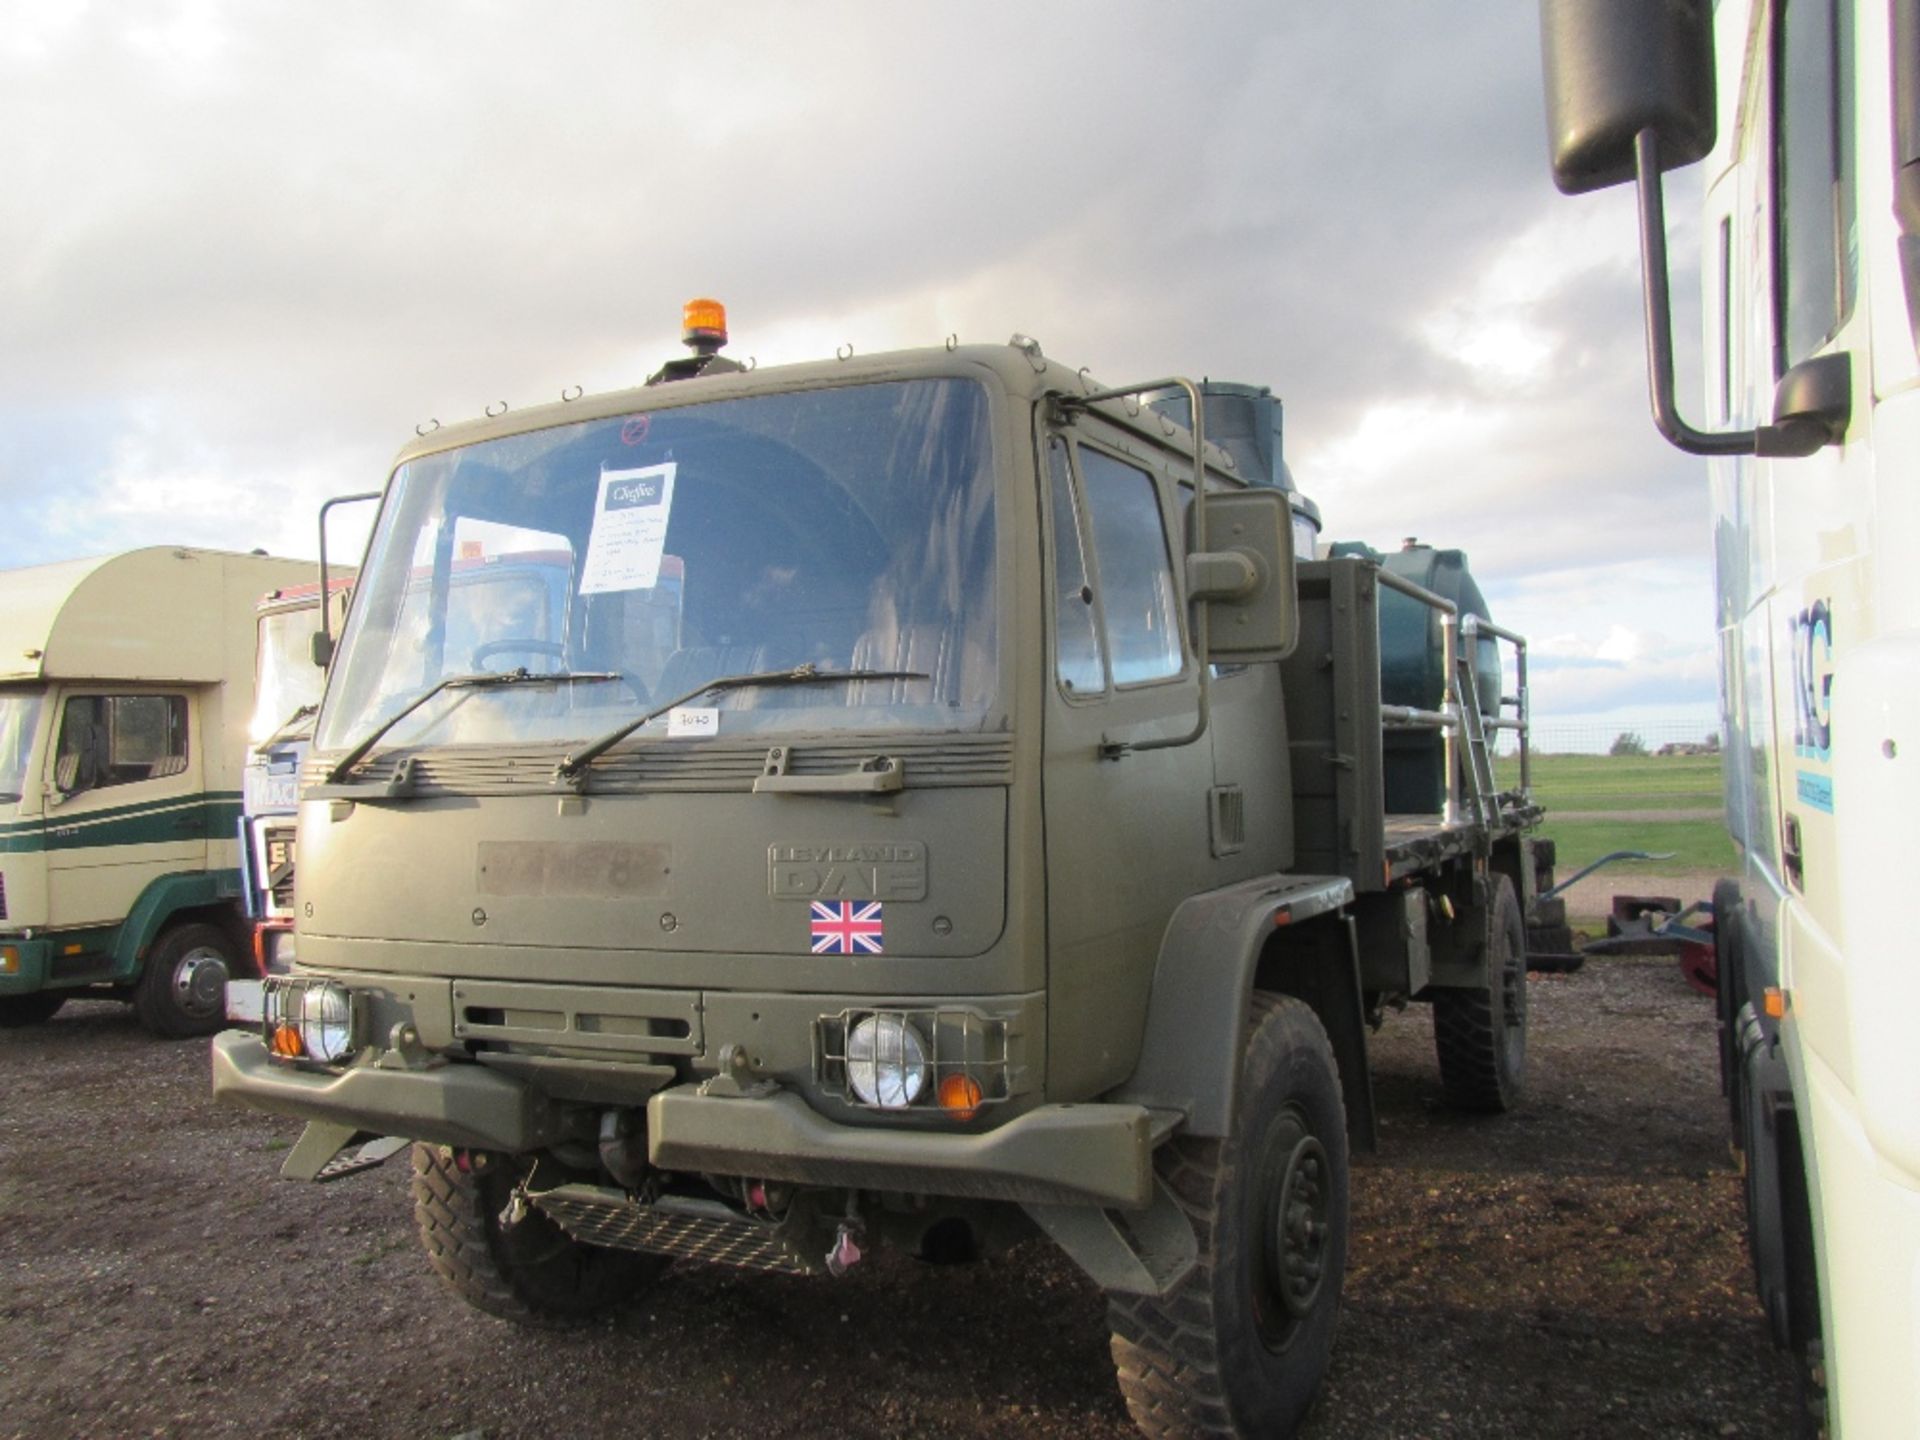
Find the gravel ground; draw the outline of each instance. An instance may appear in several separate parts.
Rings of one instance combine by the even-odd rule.
[[[153,1042],[118,1005],[83,1002],[36,1030],[0,1032],[0,1436],[564,1437],[569,1436],[1043,1436],[1095,1440],[1132,1434],[1111,1376],[1101,1296],[1068,1264],[1039,1242],[973,1267],[936,1268],[884,1254],[837,1283],[678,1268],[634,1310],[578,1333],[524,1333],[461,1307],[429,1272],[412,1237],[404,1161],[330,1186],[282,1184],[273,1174],[297,1126],[211,1103],[204,1045]],[[1352,1265],[1332,1369],[1302,1440],[1413,1437],[1785,1436],[1789,1368],[1769,1347],[1753,1300],[1714,1070],[1711,1010],[1665,959],[1614,959],[1534,980],[1531,1104],[1513,1117],[1468,1120],[1441,1109],[1426,1011],[1390,1017],[1375,1046],[1383,1147],[1355,1169]]]

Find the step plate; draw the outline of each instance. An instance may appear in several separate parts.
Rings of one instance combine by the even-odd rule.
[[[640,1204],[624,1195],[587,1185],[568,1185],[529,1198],[571,1237],[584,1243],[774,1273],[804,1275],[819,1272],[823,1263],[811,1260],[796,1247],[792,1228],[735,1216],[718,1205],[668,1210]]]

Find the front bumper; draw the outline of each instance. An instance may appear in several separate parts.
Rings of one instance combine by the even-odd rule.
[[[52,954],[52,944],[45,940],[8,939],[0,942],[0,996],[32,994],[47,988],[49,965]]]
[[[412,1139],[466,1148],[521,1152],[549,1144],[563,1133],[553,1103],[530,1086],[477,1065],[449,1063],[415,1069],[363,1064],[338,1072],[304,1070],[274,1062],[259,1036],[229,1029],[212,1040],[212,1076],[214,1096],[292,1118],[327,1121],[378,1135],[399,1134]]]
[[[698,1086],[682,1085],[655,1093],[647,1103],[650,1160],[663,1170],[744,1176],[793,1183],[1023,1202],[1141,1209],[1153,1200],[1152,1151],[1168,1120],[1136,1105],[1039,1105],[989,1130],[965,1134],[839,1124],[818,1114],[792,1090],[751,1097],[704,1094]],[[257,1036],[228,1030],[212,1040],[214,1095],[277,1114],[467,1148],[522,1152],[549,1144],[564,1132],[556,1103],[529,1083],[479,1065],[453,1061],[416,1069],[363,1064],[335,1073],[299,1069],[272,1061],[265,1044]]]
[[[1153,1115],[1140,1105],[1041,1105],[989,1130],[967,1135],[841,1125],[822,1117],[792,1092],[749,1098],[707,1095],[690,1085],[655,1093],[648,1104],[649,1158],[660,1169],[745,1176],[806,1184],[1042,1203],[1088,1203],[1124,1209],[1142,1209],[1152,1200]]]

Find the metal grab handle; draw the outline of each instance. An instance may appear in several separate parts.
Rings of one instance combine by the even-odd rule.
[[[904,766],[897,757],[875,756],[854,770],[823,774],[789,774],[787,768],[789,752],[786,747],[774,747],[768,751],[762,775],[755,778],[752,788],[754,793],[878,794],[902,790],[904,781]]]

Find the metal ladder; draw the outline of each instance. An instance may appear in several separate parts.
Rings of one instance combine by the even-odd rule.
[[[1452,680],[1452,696],[1460,721],[1465,743],[1464,768],[1468,794],[1476,823],[1483,826],[1490,825],[1493,819],[1490,808],[1495,791],[1493,767],[1480,708],[1473,659],[1478,643],[1460,645],[1455,656],[1455,673]]]

